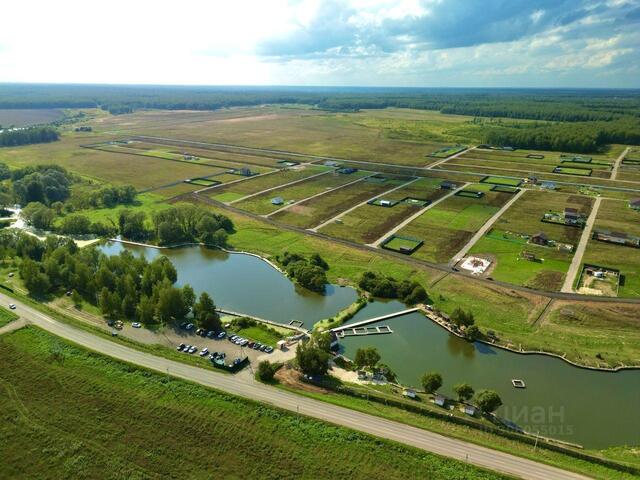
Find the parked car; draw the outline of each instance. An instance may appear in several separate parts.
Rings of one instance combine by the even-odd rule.
[[[115,325],[115,321],[113,320],[109,320],[107,323],[107,324],[109,327],[113,327]]]
[[[257,342],[250,348],[256,349],[254,350],[259,350],[262,346],[262,344],[258,342]]]
[[[194,326],[192,323],[188,323],[185,328],[187,329],[185,330],[191,330],[195,327]]]
[[[15,310],[16,309],[16,305],[12,303],[10,305],[9,303],[9,307],[11,310]]]
[[[238,337],[237,335],[233,335],[229,337],[228,336],[228,340],[232,342],[236,342],[235,341]]]
[[[249,341],[247,345],[249,348],[253,348],[256,342],[252,341],[251,341],[250,342]]]
[[[182,343],[178,345],[177,348],[178,351],[183,351],[186,346],[184,343]]]
[[[189,353],[192,354],[198,351],[198,348],[195,346],[191,346],[189,349]]]
[[[213,331],[208,331],[206,334],[207,337],[210,338],[214,338],[215,336],[215,332]]]
[[[203,329],[201,328],[199,328],[194,332],[198,335],[200,335]]]
[[[182,351],[185,353],[189,353],[189,349],[191,348],[191,345],[187,344],[187,346],[186,344]]]
[[[133,328],[141,328],[142,326],[142,324],[138,322],[133,322],[132,325]]]
[[[267,353],[272,353],[273,351],[273,347],[269,346],[267,346],[264,351]]]
[[[180,328],[182,329],[186,329],[186,328],[188,324],[188,322],[183,322],[180,324]]]
[[[267,348],[270,348],[266,345],[262,345],[260,348],[260,351],[264,351],[262,352],[266,351]]]
[[[250,340],[244,339],[243,339],[241,343],[239,344],[244,347],[244,346],[248,345],[249,341]]]
[[[206,347],[202,349],[199,355],[202,357],[206,356],[208,353],[208,347],[207,349]]]
[[[226,332],[222,331],[223,332],[218,333],[217,337],[218,339],[222,339],[226,336]]]
[[[111,332],[111,336],[113,337],[117,337],[118,334],[117,331],[113,330]]]

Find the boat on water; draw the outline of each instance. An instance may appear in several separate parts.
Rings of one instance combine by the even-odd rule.
[[[522,389],[526,388],[526,385],[524,381],[520,379],[512,379],[511,381],[513,386],[516,388],[522,388]]]

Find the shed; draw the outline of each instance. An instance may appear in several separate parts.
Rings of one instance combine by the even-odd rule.
[[[277,343],[277,348],[280,350],[286,350],[287,342],[284,340],[279,340]]]
[[[556,184],[553,182],[543,181],[541,184],[541,188],[549,190],[555,190],[556,188]]]
[[[549,240],[545,233],[543,232],[539,232],[531,236],[530,241],[532,243],[538,245],[546,246],[548,244]]]
[[[341,168],[337,170],[338,173],[343,174],[351,174],[357,172],[358,169],[357,168],[349,167],[344,167],[346,168]]]
[[[443,407],[446,405],[447,399],[445,396],[438,394],[437,393],[434,397],[434,403],[439,406]]]
[[[282,197],[274,197],[271,201],[272,204],[275,205],[283,205],[284,203],[284,201]]]
[[[440,184],[440,188],[442,189],[449,190],[453,190],[457,188],[457,186],[454,182],[448,181],[444,181]]]
[[[335,167],[339,166],[339,163],[336,161],[328,160],[324,162],[324,165],[327,166],[331,167]]]
[[[409,398],[414,399],[416,398],[416,391],[413,389],[409,388],[405,388],[403,391],[403,396],[405,396]]]
[[[465,404],[463,408],[463,412],[468,415],[471,416],[475,416],[476,414],[477,409],[473,405],[469,405]]]
[[[393,206],[392,205],[392,202],[389,200],[380,200],[379,202],[380,206],[389,207]]]
[[[577,223],[580,217],[580,215],[577,209],[568,207],[564,209],[564,215],[566,224],[567,223]]]

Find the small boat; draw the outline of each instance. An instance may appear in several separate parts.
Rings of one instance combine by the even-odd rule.
[[[525,382],[523,380],[519,379],[512,379],[511,381],[513,386],[516,388],[526,388]]]

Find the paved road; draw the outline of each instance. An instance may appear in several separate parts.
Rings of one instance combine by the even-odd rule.
[[[526,190],[521,189],[493,216],[480,228],[463,248],[456,254],[452,258],[449,264],[453,265],[463,258],[476,242],[488,232],[493,225],[506,211],[506,210],[522,196]]]
[[[58,336],[87,348],[120,360],[232,394],[279,407],[287,410],[415,447],[427,451],[526,479],[535,480],[566,479],[586,479],[586,477],[525,459],[433,433],[413,427],[315,400],[277,389],[257,382],[247,375],[242,377],[221,374],[156,356],[136,350],[58,321],[1,293],[0,302],[15,303],[18,307],[16,312],[24,319]]]
[[[613,167],[611,174],[610,179],[615,180],[617,179],[617,176],[620,165],[622,161],[625,157],[631,148],[627,147],[619,156],[616,160]]]
[[[566,275],[564,283],[561,289],[561,292],[570,293],[574,291],[573,286],[582,264],[582,259],[592,232],[593,227],[602,199],[600,198],[596,198],[594,204],[582,233],[582,235],[573,257],[571,264]]]

